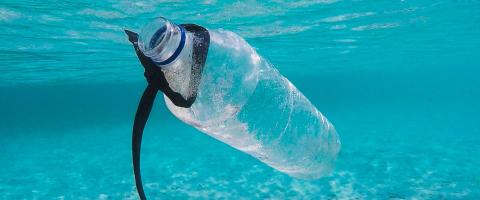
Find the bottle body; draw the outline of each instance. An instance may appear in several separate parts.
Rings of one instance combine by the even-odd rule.
[[[164,73],[171,89],[180,94],[186,99],[197,96],[190,108],[176,107],[166,95],[165,101],[168,108],[177,118],[205,133],[239,150],[251,155],[270,166],[278,170],[297,178],[312,179],[318,178],[329,173],[332,169],[340,148],[340,141],[333,126],[301,92],[287,79],[280,74],[269,62],[257,54],[253,48],[241,37],[230,31],[218,30],[208,30],[210,39],[206,62],[202,69],[194,67],[193,46],[194,42],[199,42],[199,38],[189,31],[185,32],[183,28],[163,18],[158,18],[143,29],[140,35],[139,46],[141,51],[147,56],[151,58]]]
[[[165,99],[168,109],[179,119],[205,133],[235,148],[251,155],[270,166],[278,170],[298,178],[312,179],[321,177],[331,171],[340,147],[340,143],[336,131],[332,125],[315,107],[290,81],[284,77],[267,61],[256,53],[254,49],[241,37],[230,31],[218,30],[209,30],[210,36],[210,45],[206,63],[199,81],[196,100],[190,108],[183,108],[175,106],[167,97]],[[170,85],[185,97],[190,95],[188,88],[194,83],[189,79],[188,59],[175,61],[171,66],[162,68]]]

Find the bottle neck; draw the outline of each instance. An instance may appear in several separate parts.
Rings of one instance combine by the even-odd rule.
[[[158,18],[153,22],[149,24],[143,28],[140,35],[139,46],[141,51],[148,57],[149,57],[160,67],[167,65],[175,60],[182,50],[185,45],[186,37],[185,30],[181,27],[163,18]]]

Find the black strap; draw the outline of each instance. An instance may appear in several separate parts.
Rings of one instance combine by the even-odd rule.
[[[162,90],[172,101],[175,105],[189,108],[193,103],[195,101],[198,85],[195,86],[194,96],[186,100],[178,93],[171,91],[171,88],[164,81],[165,77],[161,70],[156,70],[151,67],[145,66],[144,59],[142,60],[143,55],[137,49],[137,54],[145,68],[145,75],[149,83],[142,96],[138,106],[134,121],[132,137],[132,150],[134,174],[137,191],[141,200],[146,200],[146,198],[142,183],[140,165],[141,147],[143,131],[153,106],[154,101],[158,90]],[[200,26],[192,24],[181,25],[188,31],[191,32],[196,36],[194,37],[193,52],[194,66],[192,66],[192,76],[196,76],[200,77],[206,60],[210,39],[208,31],[204,28]],[[200,81],[196,82],[199,84]]]
[[[158,91],[159,90],[150,84],[146,88],[143,94],[139,103],[135,117],[133,128],[132,141],[133,166],[134,170],[135,182],[138,193],[141,200],[145,200],[146,199],[142,184],[140,169],[140,156],[143,131],[153,106],[154,101]]]

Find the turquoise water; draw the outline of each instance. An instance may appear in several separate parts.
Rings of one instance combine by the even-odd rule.
[[[480,2],[472,0],[456,1],[374,1],[370,0],[348,1],[324,0],[314,1],[232,2],[211,0],[190,2],[174,1],[93,1],[89,2],[61,1],[3,0],[0,4],[0,107],[0,199],[136,199],[131,162],[130,144],[132,123],[138,100],[145,86],[142,70],[122,30],[126,28],[138,31],[144,23],[157,16],[164,16],[178,23],[197,23],[209,28],[222,28],[233,31],[242,36],[299,88],[335,126],[341,138],[342,146],[335,170],[331,176],[315,181],[298,180],[276,171],[256,160],[182,123],[170,114],[161,100],[157,102],[145,132],[142,156],[142,170],[147,196],[151,199],[453,199],[480,199],[480,78],[480,36]]]

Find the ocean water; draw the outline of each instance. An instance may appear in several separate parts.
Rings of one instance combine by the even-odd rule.
[[[185,1],[65,1],[1,0],[0,5],[0,145],[0,199],[136,199],[131,162],[131,129],[136,106],[145,86],[142,69],[123,32],[125,28],[137,31],[154,17],[164,16],[178,23],[196,23],[212,29],[221,28],[235,32],[243,37],[300,89],[335,126],[341,138],[342,144],[335,170],[330,176],[312,181],[294,179],[182,123],[169,113],[161,99],[157,100],[145,132],[142,153],[142,170],[146,193],[150,199],[480,199],[480,64],[480,1],[473,0],[429,1],[318,0],[306,1]]]

